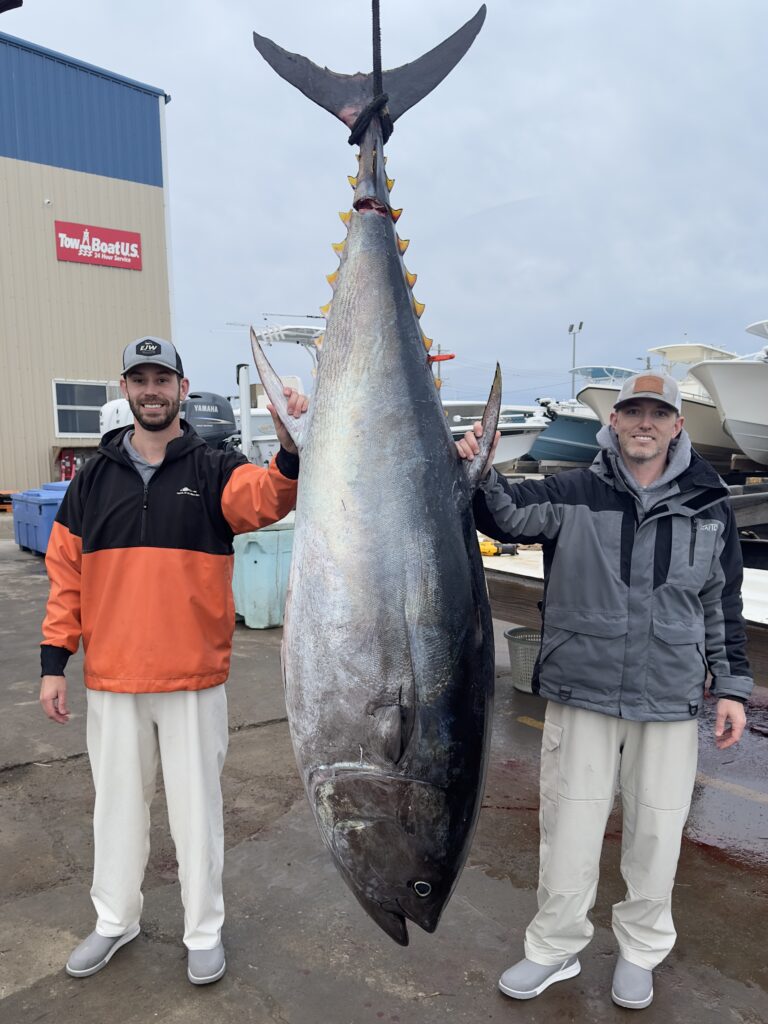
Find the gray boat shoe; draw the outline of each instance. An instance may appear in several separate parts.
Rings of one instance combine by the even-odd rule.
[[[653,976],[651,970],[643,968],[631,963],[619,955],[614,972],[611,993],[613,1002],[622,1007],[632,1009],[642,1009],[651,1004],[653,997]]]
[[[502,992],[515,999],[530,999],[536,997],[552,984],[574,977],[580,973],[581,967],[578,957],[572,957],[554,965],[542,965],[525,958],[506,970],[499,980],[499,987]]]
[[[103,936],[94,931],[72,952],[65,967],[66,973],[75,978],[87,977],[96,973],[105,967],[116,952],[123,946],[137,937],[141,927],[137,924],[121,935],[109,937]]]
[[[210,949],[189,949],[187,975],[190,982],[197,985],[209,984],[218,980],[224,975],[226,968],[225,954],[223,945],[220,941],[217,946]]]

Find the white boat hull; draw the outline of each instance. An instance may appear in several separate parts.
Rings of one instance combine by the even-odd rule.
[[[702,362],[691,368],[691,375],[701,382],[715,402],[721,423],[741,451],[751,459],[763,465],[768,465],[768,361],[747,359],[723,361],[717,360]]]
[[[538,421],[534,423],[508,424],[500,423],[498,428],[501,433],[501,438],[495,454],[493,465],[497,468],[506,463],[513,462],[527,455],[537,438],[547,426],[545,422]],[[454,425],[451,430],[452,435],[455,441],[461,440],[468,427]]]
[[[729,462],[731,454],[735,451],[734,441],[723,428],[719,412],[714,402],[701,397],[686,396],[683,392],[682,413],[685,419],[685,428],[696,451],[707,460],[720,463]],[[604,424],[608,423],[619,391],[618,387],[591,385],[578,392],[578,399],[593,410]]]

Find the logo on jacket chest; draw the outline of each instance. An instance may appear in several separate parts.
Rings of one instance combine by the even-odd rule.
[[[184,486],[175,493],[180,496],[192,497],[199,498],[200,496],[199,492],[191,487]]]

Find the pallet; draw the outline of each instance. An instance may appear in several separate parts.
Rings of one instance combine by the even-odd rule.
[[[12,512],[12,495],[19,492],[13,491],[7,491],[0,488],[0,513],[8,513]]]

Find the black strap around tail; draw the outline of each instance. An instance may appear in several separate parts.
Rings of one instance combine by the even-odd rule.
[[[360,143],[373,117],[378,116],[381,124],[384,144],[389,140],[393,130],[393,122],[386,108],[389,97],[383,90],[383,79],[381,55],[380,0],[372,0],[373,93],[375,98],[361,111],[352,127],[348,141],[350,145],[356,145]]]

